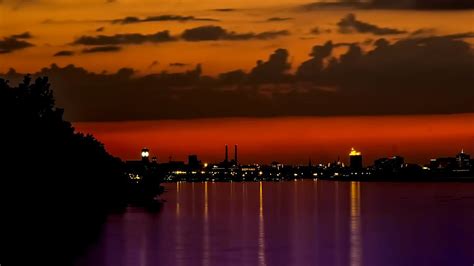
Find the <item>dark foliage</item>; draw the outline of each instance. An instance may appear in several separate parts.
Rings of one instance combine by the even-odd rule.
[[[53,95],[47,78],[38,78],[33,82],[28,75],[18,87],[10,87],[7,80],[0,79],[0,107],[2,155],[1,182],[2,227],[0,232],[2,245],[0,261],[6,265],[71,265],[73,257],[78,255],[98,231],[107,214],[110,210],[123,207],[126,199],[127,179],[124,173],[124,164],[107,153],[103,145],[92,136],[75,133],[71,124],[62,119],[63,110],[55,107]]]

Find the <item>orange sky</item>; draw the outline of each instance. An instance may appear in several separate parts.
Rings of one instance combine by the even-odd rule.
[[[277,48],[285,48],[290,51],[293,67],[307,59],[312,46],[331,40],[338,42],[362,42],[370,38],[379,38],[366,34],[354,34],[344,35],[337,32],[336,23],[345,15],[352,12],[361,20],[385,27],[391,27],[412,32],[419,29],[435,29],[435,34],[446,34],[473,31],[473,11],[356,10],[348,8],[340,9],[326,9],[310,12],[295,11],[297,7],[304,3],[315,2],[310,0],[276,0],[259,2],[247,0],[230,0],[224,1],[202,0],[198,1],[188,0],[155,1],[149,0],[120,0],[109,3],[105,0],[88,0],[84,1],[62,0],[22,1],[4,0],[0,7],[0,38],[28,31],[34,36],[30,41],[36,46],[19,51],[0,55],[0,71],[5,73],[11,66],[20,72],[33,72],[53,63],[61,65],[74,64],[95,72],[114,71],[123,67],[131,67],[143,74],[165,70],[181,72],[183,68],[169,67],[170,63],[178,62],[189,64],[186,68],[191,68],[198,63],[203,63],[205,74],[215,74],[239,68],[248,69],[254,66],[257,59],[267,59],[269,54]],[[168,29],[172,35],[178,35],[185,29],[211,24],[220,26],[239,33],[285,30],[291,31],[291,36],[285,36],[272,40],[201,42],[197,43],[180,41],[156,44],[125,45],[121,52],[86,54],[79,53],[85,47],[69,45],[77,38],[84,35],[136,33],[149,34]],[[115,25],[105,21],[130,16],[144,17],[164,14],[191,16],[218,19],[218,22],[201,21],[191,22],[154,22],[125,25]],[[70,57],[52,57],[59,50],[72,50],[79,54]],[[293,19],[287,21],[263,22],[270,17],[288,17]],[[317,35],[308,33],[315,27],[333,32]],[[215,12],[214,8],[237,8],[236,12]],[[104,27],[104,32],[94,32],[98,27]],[[404,36],[386,36],[391,39]],[[55,23],[44,23],[47,19]],[[155,60],[159,63],[151,66]]]
[[[375,158],[397,154],[404,155],[409,162],[426,163],[430,158],[440,156],[453,156],[463,148],[467,152],[474,153],[474,114],[455,115],[366,117],[338,117],[334,118],[312,117],[293,117],[256,119],[242,118],[220,119],[175,120],[136,122],[74,123],[78,131],[94,134],[100,141],[104,142],[108,151],[124,159],[139,158],[140,149],[145,146],[151,149],[152,156],[157,156],[160,161],[168,161],[169,155],[175,160],[186,160],[188,154],[198,154],[203,161],[213,162],[223,159],[224,145],[229,143],[231,155],[234,143],[239,145],[239,158],[242,163],[255,162],[269,163],[273,160],[289,163],[307,163],[309,156],[315,162],[328,162],[336,160],[339,155],[345,161],[349,150],[353,146],[362,152],[366,164],[370,164]]]
[[[289,50],[292,70],[308,58],[312,47],[330,40],[336,43],[358,42],[365,49],[371,49],[364,42],[382,37],[365,33],[341,34],[336,24],[349,13],[354,13],[360,21],[386,28],[393,28],[407,33],[383,36],[391,41],[408,37],[415,31],[422,29],[432,35],[454,34],[473,31],[474,10],[450,11],[432,11],[332,8],[306,12],[296,9],[302,5],[316,0],[278,0],[266,1],[238,0],[172,0],[166,1],[144,0],[119,0],[115,1],[97,0],[31,0],[27,1],[3,0],[0,4],[0,39],[29,31],[33,37],[26,40],[35,46],[0,55],[0,74],[13,67],[20,73],[33,72],[54,63],[62,66],[73,64],[94,72],[114,72],[124,67],[135,68],[137,76],[164,71],[181,72],[202,63],[204,74],[214,75],[236,69],[250,70],[260,58],[264,60],[278,47]],[[315,161],[334,161],[339,154],[344,160],[351,145],[362,151],[367,163],[379,156],[387,156],[396,153],[405,155],[409,161],[426,162],[430,157],[454,154],[463,147],[474,154],[474,114],[466,115],[436,116],[346,117],[326,118],[222,119],[134,122],[94,123],[74,123],[78,130],[93,134],[104,143],[110,152],[125,159],[136,158],[143,146],[150,147],[162,162],[170,156],[183,161],[188,154],[196,153],[205,161],[222,160],[223,144],[239,143],[242,162],[278,160],[291,163],[306,163],[310,156]],[[290,35],[267,40],[228,40],[193,42],[181,40],[163,43],[124,44],[119,52],[85,54],[80,52],[87,46],[70,44],[79,37],[135,33],[150,34],[169,29],[172,36],[179,36],[184,30],[205,25],[217,25],[231,32],[243,33],[288,30]],[[123,25],[112,24],[110,20],[133,16],[141,18],[160,15],[176,15],[215,19],[219,21],[194,21],[188,22],[166,21]],[[55,53],[64,50],[76,52],[73,56],[53,57]],[[216,12],[216,8],[235,8],[235,12]],[[289,20],[266,22],[271,17],[290,18]],[[323,33],[315,35],[309,32],[317,26]],[[170,63],[184,63],[185,67],[171,67]],[[474,38],[464,40],[472,44]],[[95,31],[103,26],[103,32]]]

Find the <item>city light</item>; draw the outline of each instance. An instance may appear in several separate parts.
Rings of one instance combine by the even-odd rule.
[[[155,160],[150,161],[144,158],[151,154],[145,147],[142,151],[143,158],[139,161],[130,161],[126,163],[130,166],[129,173],[129,179],[140,183],[143,176],[147,176],[146,172],[160,173],[164,175],[163,181],[170,182],[188,181],[192,182],[207,181],[275,181],[275,182],[298,179],[347,180],[380,180],[384,179],[399,180],[420,180],[445,178],[453,180],[474,177],[473,162],[470,155],[461,150],[456,156],[431,159],[424,165],[406,163],[403,157],[397,155],[393,155],[377,159],[370,165],[364,165],[362,153],[354,148],[350,149],[349,156],[345,158],[350,164],[345,164],[339,159],[330,163],[322,162],[314,164],[310,163],[303,165],[290,165],[274,161],[270,164],[238,164],[236,152],[233,160],[228,157],[228,147],[225,147],[224,159],[219,162],[201,163],[197,155],[189,155],[187,164],[183,161],[172,161],[160,163]]]
[[[357,151],[353,148],[351,148],[351,150],[349,154],[349,156],[360,156],[361,154],[361,152]]]

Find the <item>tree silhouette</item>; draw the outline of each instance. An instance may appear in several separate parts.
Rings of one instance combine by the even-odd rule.
[[[0,115],[1,127],[0,134],[2,161],[0,170],[2,219],[0,237],[3,247],[0,252],[0,263],[7,265],[31,265],[26,262],[33,262],[38,265],[66,265],[72,263],[72,259],[98,231],[108,212],[113,209],[123,207],[126,202],[127,178],[124,173],[124,163],[107,153],[103,145],[92,136],[76,133],[70,123],[63,120],[63,110],[55,107],[54,97],[47,78],[38,78],[33,82],[29,75],[16,87],[11,87],[6,80],[0,78]]]

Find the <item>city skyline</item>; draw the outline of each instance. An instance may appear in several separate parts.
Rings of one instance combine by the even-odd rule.
[[[474,160],[463,149],[454,156],[444,156],[437,158],[433,158],[423,165],[410,163],[402,156],[398,155],[377,158],[372,164],[364,165],[362,152],[352,147],[347,154],[348,162],[344,164],[344,159],[340,158],[330,163],[316,162],[309,159],[305,165],[293,165],[283,162],[273,161],[269,164],[255,162],[248,164],[243,163],[238,160],[238,147],[236,143],[233,149],[234,157],[229,157],[229,145],[225,144],[223,148],[224,153],[221,161],[213,162],[207,162],[200,160],[198,154],[190,154],[187,161],[180,161],[169,159],[169,161],[159,161],[147,147],[141,149],[141,159],[126,161],[126,169],[130,182],[139,186],[146,183],[147,177],[153,174],[157,174],[161,176],[164,182],[175,182],[186,181],[190,182],[223,181],[285,181],[302,179],[352,181],[396,181],[415,182],[426,181],[430,182],[437,181],[462,181],[471,182],[474,175]]]
[[[328,166],[335,163],[340,163],[344,166],[357,169],[372,167],[386,159],[391,160],[401,159],[403,164],[415,164],[426,167],[441,159],[442,160],[449,158],[457,159],[460,155],[466,155],[466,162],[468,169],[471,165],[470,153],[463,148],[454,154],[445,154],[435,158],[429,158],[423,163],[407,162],[402,154],[380,155],[370,162],[368,159],[364,159],[364,155],[362,151],[352,147],[348,149],[346,154],[339,156],[334,161],[315,161],[310,156],[306,162],[294,164],[282,161],[274,160],[267,162],[260,162],[256,161],[252,162],[247,161],[243,162],[239,161],[240,155],[238,155],[238,144],[233,144],[233,149],[231,152],[228,144],[224,144],[224,155],[221,154],[222,160],[213,161],[201,160],[198,153],[189,153],[184,160],[177,158],[170,157],[160,160],[157,154],[147,147],[144,147],[140,150],[136,150],[136,157],[126,161],[131,161],[139,159],[145,162],[149,162],[161,164],[178,163],[187,164],[188,166],[195,165],[202,165],[199,167],[205,167],[222,164],[228,164],[228,166],[253,165],[269,165],[278,164],[292,166]],[[229,156],[229,152],[233,153],[233,157]]]
[[[107,150],[125,160],[131,160],[137,156],[136,151],[146,146],[163,161],[167,161],[170,155],[176,160],[186,160],[189,154],[198,154],[206,161],[218,161],[222,159],[222,145],[240,144],[240,160],[244,162],[264,162],[269,163],[274,160],[287,162],[293,164],[305,164],[310,156],[314,161],[333,162],[339,155],[342,159],[350,147],[356,147],[364,152],[364,160],[371,162],[381,156],[403,154],[409,162],[423,163],[430,159],[447,154],[454,154],[462,149],[474,151],[474,124],[467,121],[474,120],[474,115],[466,114],[462,115],[430,116],[352,117],[322,117],[254,119],[248,118],[192,120],[170,120],[137,122],[73,123],[78,131],[93,134],[103,141]]]

